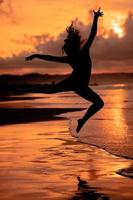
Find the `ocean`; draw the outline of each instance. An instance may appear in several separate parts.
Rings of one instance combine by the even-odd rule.
[[[91,86],[92,89],[99,94],[104,101],[105,105],[103,109],[102,109],[97,113],[90,119],[89,119],[81,130],[79,140],[88,144],[97,146],[98,147],[104,149],[109,152],[113,154],[121,157],[133,159],[133,84],[112,84],[108,85]],[[75,132],[77,124],[77,119],[81,118],[85,112],[87,108],[92,104],[77,95],[73,92],[65,92],[67,93],[47,94],[27,94],[18,96],[18,99],[8,101],[4,101],[0,102],[0,107],[3,108],[48,108],[84,108],[85,110],[81,111],[77,112],[73,112],[68,114],[61,114],[66,117],[70,120],[69,127],[72,135],[75,136],[76,132]]]
[[[5,200],[40,200],[45,199],[50,200],[91,199],[132,200],[133,196],[132,186],[133,186],[133,104],[133,85],[129,83],[127,84],[115,84],[91,86],[92,89],[99,94],[104,101],[105,107],[88,120],[81,130],[78,138],[75,138],[76,132],[77,120],[83,116],[87,108],[92,104],[72,92],[52,94],[29,94],[6,97],[1,98],[0,105],[1,116],[0,127],[0,199]]]

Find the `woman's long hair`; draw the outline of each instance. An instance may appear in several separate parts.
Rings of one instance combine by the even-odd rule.
[[[74,28],[73,23],[72,21],[72,24],[68,27],[66,29],[67,34],[67,38],[64,40],[64,44],[62,48],[63,53],[65,52],[67,54],[72,54],[76,52],[74,51],[78,51],[80,50],[81,42],[82,44],[81,39],[80,32],[76,29]]]

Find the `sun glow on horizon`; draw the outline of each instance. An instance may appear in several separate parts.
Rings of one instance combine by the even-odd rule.
[[[120,38],[124,36],[124,31],[120,24],[117,22],[112,22],[112,28],[114,32],[115,33],[119,36],[117,37],[121,37]]]

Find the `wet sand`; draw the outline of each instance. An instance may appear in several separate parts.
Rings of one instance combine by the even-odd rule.
[[[119,169],[127,168],[133,164],[131,160],[119,158],[95,147],[79,142],[76,138],[72,138],[69,131],[69,120],[63,118],[56,120],[49,120],[42,122],[36,122],[1,126],[0,143],[0,199],[3,200],[40,200],[44,199],[49,200],[73,200],[77,199],[96,200],[102,199],[119,200],[133,200],[133,180],[122,176],[117,173]]]
[[[117,156],[111,155],[116,153],[120,156],[127,155],[132,158],[132,129],[132,114],[133,108],[132,97],[132,89],[128,89],[124,86],[113,86],[99,86],[98,91],[104,100],[106,105],[104,109],[98,113],[86,123],[81,132],[80,138],[76,138],[72,137],[72,132],[74,133],[75,121],[82,116],[85,111],[83,109],[88,107],[88,103],[72,93],[57,94],[55,95],[34,94],[12,97],[8,100],[6,99],[0,102],[0,120],[1,124],[0,129],[0,200],[90,200],[133,200],[133,160],[121,158]],[[74,125],[70,133],[70,123]],[[99,148],[105,148],[109,153]],[[100,147],[91,146],[90,143]],[[74,112],[79,110],[81,112]]]

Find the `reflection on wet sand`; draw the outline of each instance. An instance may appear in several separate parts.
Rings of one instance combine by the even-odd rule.
[[[74,118],[75,122],[77,117],[80,117],[81,111],[77,112],[64,114],[68,119],[52,116],[63,112],[66,107],[73,108],[81,106],[88,107],[88,103],[84,102],[76,96],[72,97],[62,94],[49,98],[30,100],[26,100],[26,102],[15,102],[11,101],[5,104],[9,107],[13,104],[12,108],[18,107],[20,109],[11,112],[9,116],[10,109],[7,109],[5,116],[9,119],[6,125],[1,123],[0,132],[0,198],[3,200],[40,200],[44,199],[51,200],[61,200],[65,199],[78,200],[110,200],[132,200],[133,194],[132,188],[133,184],[133,180],[120,175],[129,175],[132,171],[133,161],[129,159],[125,159],[111,155],[105,151],[81,142],[71,136],[69,131],[69,118]],[[121,89],[117,89],[117,96],[114,90],[109,90],[100,91],[104,99],[106,105],[104,109],[100,112],[86,124],[81,135],[81,139],[86,139],[86,142],[93,143],[102,147],[113,153],[126,154],[132,154],[132,132],[133,128],[132,117],[132,102],[127,100],[133,99],[131,95],[127,98],[128,92]],[[31,109],[29,114],[25,114],[26,107],[30,105]],[[23,114],[23,119],[16,117],[13,113]],[[49,105],[49,108],[44,115],[44,112]],[[12,121],[13,119],[18,120],[17,123]],[[1,120],[3,116],[1,108]],[[61,110],[58,110],[60,104]]]
[[[78,190],[75,194],[71,199],[72,200],[100,200],[98,199],[103,200],[109,200],[109,197],[99,192],[98,193],[98,188],[94,188],[90,186],[89,185],[87,182],[88,181],[83,180],[79,177],[77,177],[78,183]]]
[[[64,119],[65,120],[38,122],[34,123],[20,124],[1,126],[0,143],[0,186],[1,184],[0,195],[2,200],[30,200],[55,199],[53,200],[72,199],[78,195],[84,197],[89,196],[91,199],[91,195],[96,198],[99,195],[104,195],[104,197],[111,197],[119,194],[120,198],[115,198],[121,200],[123,195],[131,194],[132,188],[132,180],[124,179],[115,172],[121,168],[127,168],[132,163],[129,161],[114,157],[107,153],[79,142],[76,139],[72,138],[68,130],[68,121]],[[86,185],[79,177],[77,183],[77,175],[88,181]],[[79,184],[79,188],[77,192],[77,184]],[[88,188],[84,191],[84,186]],[[124,187],[128,184],[128,188]]]
[[[103,96],[105,104],[106,105],[104,109],[98,113],[90,120],[86,123],[82,130],[80,134],[80,141],[95,145],[104,149],[108,151],[113,154],[129,158],[133,158],[132,151],[133,139],[132,135],[133,125],[133,118],[132,120],[133,111],[131,103],[129,109],[128,106],[129,104],[125,103],[125,101],[127,97],[127,91],[120,89],[121,90],[117,90],[117,94],[116,96],[116,91],[111,91],[111,92],[107,90],[105,96]],[[72,118],[71,121],[72,130],[75,130],[76,126],[77,118]],[[72,132],[72,136],[77,134]]]

